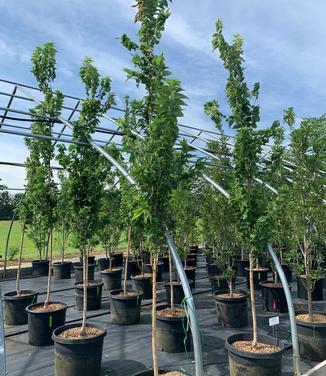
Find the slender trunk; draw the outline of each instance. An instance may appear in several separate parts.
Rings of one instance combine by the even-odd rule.
[[[312,305],[312,290],[308,283],[307,286],[307,299],[308,307],[309,321],[312,322],[313,322]]]
[[[157,347],[156,326],[156,303],[157,299],[156,292],[156,285],[157,271],[156,273],[157,265],[157,256],[154,256],[152,260],[152,296],[153,294],[152,303],[152,349],[153,367],[153,371],[154,375],[152,376],[159,376],[158,369],[158,360]]]
[[[21,234],[20,245],[19,256],[17,273],[16,284],[16,292],[17,296],[19,296],[21,295],[20,288],[20,281],[21,263],[23,250],[24,238],[26,222],[25,218],[21,228]]]
[[[124,293],[125,294],[126,294],[127,288],[127,282],[128,264],[130,252],[131,238],[131,226],[129,226],[128,229],[128,237],[127,250],[125,262],[124,279],[123,287]]]
[[[44,308],[47,308],[49,304],[50,300],[51,286],[52,272],[52,268],[53,250],[53,230],[51,227],[49,237],[50,252],[49,265],[48,279],[47,288],[47,295],[44,304]]]
[[[108,249],[110,251],[108,251],[109,253],[109,270],[112,271],[112,252],[111,247],[107,247],[106,253]]]
[[[233,298],[233,290],[232,275],[229,281],[228,280],[230,295],[230,297]]]
[[[85,335],[86,328],[87,322],[87,305],[88,289],[87,291],[88,283],[88,247],[84,247],[83,254],[83,306],[82,325],[80,335]]]
[[[277,284],[278,282],[278,273],[276,269],[274,272],[274,283]]]
[[[65,247],[65,226],[63,223],[62,230],[62,252],[61,263],[64,263]]]
[[[252,312],[252,317],[253,337],[253,348],[257,343],[257,326],[256,307],[255,302],[254,287],[254,283],[253,266],[253,262],[254,262],[252,253],[250,250],[249,254],[249,258],[250,276],[250,297]]]
[[[241,250],[241,260],[244,260],[244,252],[242,247]]]
[[[169,249],[169,271],[170,289],[170,302],[171,310],[174,311],[174,297],[173,280],[173,275],[172,262],[171,253]]]
[[[184,267],[186,270],[187,266],[187,257],[186,255],[184,262]]]

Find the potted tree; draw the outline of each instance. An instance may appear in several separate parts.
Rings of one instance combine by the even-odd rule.
[[[181,116],[184,96],[178,80],[170,79],[163,54],[156,54],[155,49],[159,43],[165,22],[169,15],[168,8],[168,0],[157,0],[153,1],[140,1],[136,4],[137,10],[135,21],[142,23],[138,33],[139,44],[132,41],[124,34],[121,39],[124,46],[133,53],[132,61],[134,65],[134,69],[126,69],[128,79],[132,78],[146,90],[143,99],[131,101],[129,121],[124,128],[127,137],[130,136],[127,150],[130,154],[131,175],[136,179],[139,189],[135,197],[135,208],[133,217],[135,225],[140,225],[143,229],[143,248],[150,252],[152,271],[152,348],[153,366],[152,370],[139,373],[136,375],[157,375],[166,373],[158,368],[156,327],[157,323],[156,300],[156,279],[158,254],[164,239],[163,230],[168,218],[168,211],[170,195],[172,191],[176,186],[174,177],[176,165],[176,155],[174,149],[174,144],[178,135],[177,118]],[[182,311],[172,311],[167,307],[160,315],[170,316],[185,315]],[[130,137],[132,128],[143,134],[143,139]]]
[[[112,165],[108,165],[108,161],[105,161],[106,165],[104,167],[105,175],[105,179],[108,189],[103,190],[103,196],[101,202],[99,234],[100,240],[104,246],[106,257],[105,259],[98,259],[101,271],[101,275],[104,285],[107,290],[116,290],[121,288],[122,267],[115,267],[115,259],[113,256],[113,252],[119,244],[124,225],[123,211],[121,210],[122,196],[120,189],[114,187],[115,179],[115,174],[111,171]],[[118,159],[119,155],[117,148],[113,145],[108,152],[116,159]]]
[[[25,195],[19,203],[19,210],[20,214],[19,216],[21,224],[21,233],[19,249],[19,253],[17,273],[16,280],[16,290],[4,294],[4,320],[7,325],[20,325],[27,324],[28,320],[26,309],[29,305],[37,302],[38,292],[31,290],[21,290],[20,286],[21,268],[21,264],[23,252],[26,226],[27,210],[26,199]]]
[[[61,261],[53,263],[53,273],[55,279],[68,279],[71,277],[71,273],[72,263],[69,261],[65,261],[65,251],[68,238],[70,230],[70,211],[69,204],[68,187],[69,181],[64,172],[59,170],[58,175],[60,182],[60,191],[58,195],[57,214],[57,222],[56,226],[58,237],[57,235],[57,239],[60,245]]]
[[[237,334],[227,338],[226,345],[229,355],[230,375],[239,375],[244,373],[253,374],[260,373],[266,375],[281,375],[281,364],[283,345],[276,345],[273,338],[258,335],[254,287],[254,259],[258,257],[269,237],[268,227],[269,219],[266,201],[262,199],[261,186],[255,184],[255,178],[259,176],[258,165],[262,146],[267,143],[271,134],[271,129],[257,129],[259,118],[259,106],[256,102],[259,94],[259,83],[255,84],[253,90],[249,89],[244,77],[242,39],[239,35],[235,35],[233,43],[229,44],[225,41],[222,30],[222,23],[219,19],[216,25],[216,32],[213,37],[213,50],[218,49],[225,68],[229,71],[226,87],[226,94],[231,110],[231,114],[228,118],[229,125],[236,130],[235,143],[233,151],[234,175],[234,181],[230,197],[231,203],[235,214],[237,228],[241,241],[249,252],[249,275],[253,333]]]
[[[77,288],[82,288],[83,294],[83,313],[82,324],[78,323],[62,326],[54,331],[52,337],[55,343],[55,373],[59,376],[85,374],[100,375],[103,341],[106,334],[106,329],[87,323],[87,310],[92,302],[98,301],[102,284],[88,282],[88,253],[97,230],[100,208],[100,202],[104,185],[99,170],[101,166],[99,153],[87,144],[90,136],[94,133],[99,122],[99,116],[107,111],[114,102],[114,97],[111,91],[111,80],[107,77],[101,78],[99,72],[94,66],[90,57],[85,57],[80,70],[80,76],[86,91],[86,99],[83,101],[79,119],[74,125],[73,132],[74,139],[84,142],[70,146],[68,156],[62,147],[60,151],[60,162],[67,170],[69,174],[69,196],[71,203],[71,223],[72,229],[76,235],[83,253],[83,281],[80,287],[77,283]]]
[[[290,250],[293,269],[297,277],[298,293],[306,292],[300,297],[305,297],[307,301],[307,309],[301,312],[297,312],[296,318],[297,322],[300,356],[316,361],[321,361],[325,358],[326,346],[326,315],[313,309],[313,300],[323,300],[323,294],[322,279],[325,275],[322,262],[324,251],[322,245],[325,238],[325,201],[323,201],[322,187],[325,183],[325,176],[319,171],[324,171],[325,141],[326,120],[324,116],[320,118],[304,118],[296,129],[292,123],[290,138],[290,152],[295,162],[295,167],[291,175],[292,183],[287,192],[288,214],[289,212],[292,246]]]
[[[219,192],[213,189],[209,186],[204,189],[203,204],[203,235],[205,240],[206,229],[210,232],[206,241],[210,246],[212,250],[212,262],[221,273],[219,274],[210,276],[219,322],[224,326],[233,327],[242,327],[247,325],[247,295],[244,291],[235,291],[235,270],[234,266],[236,253],[238,244],[237,239],[237,235],[235,226],[236,218],[235,212],[230,205],[230,201]],[[214,122],[216,128],[220,135],[220,141],[211,141],[208,146],[219,158],[218,162],[223,168],[216,166],[209,168],[209,172],[213,175],[214,180],[224,188],[230,191],[234,181],[231,159],[231,152],[222,125],[222,118],[217,100],[213,100],[205,104],[205,112]]]
[[[53,329],[64,324],[65,320],[67,305],[56,301],[51,301],[51,270],[53,254],[53,232],[56,221],[57,189],[53,176],[53,172],[50,164],[54,157],[55,146],[50,139],[36,139],[25,140],[30,152],[30,157],[26,160],[27,170],[27,183],[26,196],[28,209],[31,213],[31,219],[29,225],[29,233],[40,251],[48,242],[49,250],[49,261],[47,291],[45,303],[37,303],[29,305],[26,309],[28,316],[28,340],[31,345],[42,346],[52,344],[51,336]],[[60,115],[63,102],[63,95],[59,90],[54,93],[51,86],[56,74],[55,67],[56,61],[55,57],[56,51],[53,43],[47,43],[42,47],[36,47],[32,56],[32,71],[44,96],[44,100],[32,113],[48,117],[42,121],[34,121],[31,126],[33,133],[51,136],[55,118]]]

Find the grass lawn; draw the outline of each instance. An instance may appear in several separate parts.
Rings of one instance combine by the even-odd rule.
[[[12,230],[9,243],[8,259],[10,254],[10,250],[14,248],[19,248],[19,245],[21,233],[21,229],[19,221],[15,221]],[[6,240],[8,232],[10,225],[10,221],[0,220],[0,254],[3,258],[5,253]],[[23,259],[39,259],[38,253],[35,247],[30,239],[25,235]],[[79,256],[79,249],[73,247],[68,240],[68,243],[66,247],[66,256]],[[60,257],[58,237],[54,233],[54,240],[53,245],[54,257]],[[125,239],[124,236],[119,246],[119,250],[125,248]],[[94,250],[98,251],[102,250],[101,245]],[[14,256],[14,260],[18,258],[18,253]]]

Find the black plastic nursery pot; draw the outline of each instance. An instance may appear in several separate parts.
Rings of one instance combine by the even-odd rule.
[[[77,339],[61,338],[60,334],[67,330],[80,327],[80,324],[69,324],[55,329],[52,334],[52,338],[54,342],[55,364],[55,376],[100,376],[101,372],[101,367],[103,347],[103,340],[107,333],[105,329],[95,325],[88,325],[86,326],[101,330],[100,334],[94,337],[89,338]]]
[[[314,289],[312,292],[312,300],[315,301],[322,301],[323,299],[323,279],[321,279],[316,281]],[[297,277],[297,286],[298,298],[307,300],[307,291],[304,284],[303,279],[303,277]]]
[[[283,264],[281,265],[288,283],[292,283],[292,271],[290,267],[288,266],[290,265]]]
[[[199,246],[198,245],[194,245],[190,247],[190,252],[193,253],[198,253],[199,249]]]
[[[279,343],[279,351],[268,353],[249,352],[240,350],[232,346],[233,343],[237,341],[252,341],[252,335],[248,333],[241,334],[235,334],[226,339],[226,347],[228,351],[230,376],[281,376],[282,372],[282,354],[284,347],[283,343]],[[267,336],[258,335],[258,341],[266,344],[275,345],[275,339],[271,337]]]
[[[168,306],[163,306],[158,309],[156,319],[156,323],[157,327],[156,331],[157,335],[157,345],[159,350],[164,352],[171,353],[178,353],[188,351],[190,351],[191,341],[191,332],[190,328],[187,324],[187,319],[186,315],[182,316],[164,316],[160,315],[160,311],[161,311]]]
[[[152,299],[152,275],[148,273],[147,273],[143,275],[141,274],[136,274],[131,276],[133,289],[136,290],[141,291],[143,294],[143,299]]]
[[[30,345],[37,346],[45,346],[52,345],[53,341],[51,337],[53,330],[65,324],[66,316],[67,305],[63,303],[57,302],[51,302],[48,304],[61,304],[62,308],[54,311],[44,312],[37,312],[33,311],[33,308],[43,306],[44,303],[39,303],[31,305],[25,308],[28,315],[28,341]]]
[[[249,260],[245,260],[237,259],[236,262],[236,272],[237,276],[241,277],[245,277],[246,276],[246,272],[245,268],[249,268]]]
[[[193,283],[191,287],[194,288],[195,288],[196,271],[196,267],[192,266],[187,266],[184,270],[188,280],[192,280],[193,282]]]
[[[37,302],[38,292],[30,290],[21,290],[21,295],[19,296],[16,295],[16,291],[10,292],[4,294],[4,320],[7,325],[22,325],[27,324],[28,320],[27,312],[26,311],[26,307]]]
[[[141,260],[131,259],[129,259],[128,262],[127,278],[128,280],[131,279],[131,276],[140,272],[141,270],[140,271]]]
[[[185,298],[183,288],[181,282],[173,281],[173,296],[174,304],[181,304],[184,298]],[[168,280],[166,283],[165,281],[166,300],[168,305],[170,305],[171,298],[170,283]],[[192,288],[193,282],[192,280],[188,280],[188,282],[190,286],[190,288]]]
[[[100,272],[102,280],[104,284],[105,289],[111,291],[109,290],[114,290],[121,289],[121,285],[122,281],[121,282],[123,268],[112,268],[112,270],[109,269],[103,270]]]
[[[288,308],[284,290],[281,283],[276,284],[273,282],[269,282],[265,281],[260,283],[264,305],[265,310],[270,312],[281,313],[288,313]]]
[[[157,282],[161,282],[162,280],[163,262],[161,261],[160,260],[157,264]],[[144,265],[144,272],[147,273],[152,273],[152,268],[150,263],[148,263]]]
[[[190,266],[190,264],[188,264],[188,260],[190,260],[194,259],[194,265],[191,265],[192,266],[197,266],[197,255],[198,257],[197,253],[189,253],[187,257],[187,267],[188,265]]]
[[[246,292],[240,291],[235,290],[233,298],[226,296],[229,294],[229,290],[222,290],[214,293],[214,296],[217,314],[219,324],[225,327],[238,328],[246,326],[248,321],[247,306],[247,300],[248,296]]]
[[[259,265],[260,266],[263,268],[267,268],[270,272],[272,271],[271,264],[271,260],[266,257],[262,256],[260,257],[258,257]]]
[[[313,361],[320,362],[325,360],[326,354],[326,323],[314,323],[303,321],[296,319],[299,347],[300,357]],[[300,314],[304,314],[308,312],[296,312],[296,315]],[[314,314],[322,314],[322,312],[316,312],[315,310]]]
[[[207,268],[208,276],[216,275],[221,273],[221,269],[217,267],[214,263],[208,262],[207,264]]]
[[[169,256],[160,256],[159,258],[159,262],[162,262],[163,264],[162,268],[162,272],[168,272],[169,270]]]
[[[127,296],[122,295],[123,291],[122,288],[118,290],[111,290],[111,320],[112,324],[121,325],[129,325],[138,324],[140,320],[141,310],[141,306],[143,293],[140,291],[131,290],[127,290]]]
[[[89,285],[87,287],[87,311],[96,310],[100,309],[101,307],[102,291],[103,283],[100,281],[95,281],[93,282],[89,282]],[[77,283],[76,282],[75,287],[76,308],[79,312],[83,310],[84,295],[83,290],[83,284],[81,283]]]
[[[187,258],[187,266],[192,266],[196,267],[196,258],[192,257],[188,257],[190,258]]]
[[[268,278],[268,269],[266,268],[258,268],[260,269],[255,269],[253,270],[254,286],[255,290],[259,290],[261,289],[260,282],[266,281]],[[247,268],[246,266],[245,270],[246,272],[247,284],[247,288],[250,289],[250,274],[249,267]]]
[[[70,279],[71,277],[71,273],[72,263],[70,262],[56,262],[55,264],[54,262],[52,266],[53,270],[53,275],[55,279]]]
[[[78,283],[82,283],[83,281],[83,265],[81,264],[77,264],[75,265],[74,266],[75,278],[75,282]],[[93,264],[88,264],[88,279],[89,281],[93,281],[94,279],[95,265]]]
[[[101,258],[97,260],[100,271],[104,270],[109,269],[110,265],[110,259],[108,258]],[[117,267],[116,263],[116,259],[113,257],[112,256],[111,261],[112,267]]]
[[[96,262],[95,260],[95,256],[88,256],[88,264],[94,264],[94,266]],[[80,257],[80,264],[83,264],[83,257]]]
[[[48,276],[49,270],[49,261],[47,260],[33,260],[32,263],[32,275],[35,277],[44,276]]]
[[[112,258],[113,257],[115,261],[115,265],[114,266],[118,267],[122,267],[123,265],[123,260],[124,254],[121,252],[116,252],[112,254]]]

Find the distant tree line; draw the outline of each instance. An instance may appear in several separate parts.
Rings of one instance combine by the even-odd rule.
[[[14,211],[18,206],[18,204],[22,196],[22,193],[12,194],[5,190],[0,190],[0,220],[7,220],[12,218]]]

